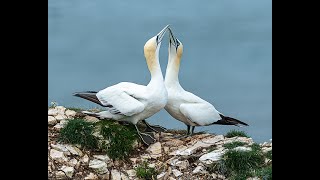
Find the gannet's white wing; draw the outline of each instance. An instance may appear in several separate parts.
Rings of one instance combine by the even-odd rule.
[[[126,116],[131,116],[141,112],[145,109],[145,105],[141,102],[138,100],[144,99],[145,94],[146,96],[145,90],[145,86],[140,85],[132,83],[124,82],[117,84],[104,89],[98,92],[96,95],[99,100],[103,105],[107,107],[108,111],[113,114],[125,115]]]
[[[204,126],[207,125],[211,124],[216,121],[221,119],[220,112],[215,109],[213,105],[209,103],[197,96],[189,92],[185,91],[183,94],[183,102],[185,102],[180,105],[180,112],[188,119],[198,125]]]

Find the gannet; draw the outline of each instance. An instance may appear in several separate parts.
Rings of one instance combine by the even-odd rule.
[[[146,124],[145,119],[150,117],[162,109],[163,109],[167,102],[167,94],[161,69],[159,62],[159,51],[162,40],[169,26],[164,27],[158,34],[147,41],[144,46],[144,54],[149,71],[151,75],[151,79],[147,86],[137,84],[129,82],[122,82],[96,92],[94,91],[90,91],[74,93],[74,96],[83,98],[103,106],[107,110],[96,113],[85,111],[83,113],[95,116],[100,118],[132,123],[135,127],[140,137],[144,143],[148,145],[155,142],[154,138],[148,134],[140,132],[136,125],[141,119]]]
[[[180,84],[178,76],[179,73],[180,63],[183,51],[183,46],[181,42],[176,38],[174,36],[171,29],[169,27],[169,49],[168,62],[165,77],[165,85],[167,89],[168,93],[168,101],[165,109],[171,116],[187,125],[187,136],[192,135],[194,131],[195,126],[206,126],[214,124],[227,125],[233,125],[240,126],[237,124],[247,125],[247,124],[236,119],[224,115],[215,109],[213,105],[190,92],[184,90]],[[192,129],[190,133],[190,125]]]

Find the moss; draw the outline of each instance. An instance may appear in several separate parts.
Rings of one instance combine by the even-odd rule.
[[[100,133],[104,138],[110,142],[108,144],[104,144],[103,143],[102,148],[106,151],[110,158],[115,159],[123,159],[129,156],[133,151],[133,145],[136,140],[138,140],[138,138],[135,127],[131,124],[125,125],[120,125],[116,122],[112,121],[101,121],[96,124],[98,125],[100,130]]]
[[[141,164],[137,166],[139,167],[135,168],[136,174],[137,177],[140,178],[147,180],[156,179],[157,173],[155,169],[153,168],[148,167],[148,166],[147,162],[144,162]]]
[[[250,137],[243,131],[232,130],[230,131],[224,136],[228,138],[234,137],[238,136],[236,137]]]
[[[94,124],[92,123],[87,122],[82,119],[71,119],[73,120],[69,120],[65,127],[61,129],[59,137],[59,140],[65,143],[78,144],[79,144],[83,147],[90,149],[98,148],[97,147],[97,139],[92,135],[94,128]]]

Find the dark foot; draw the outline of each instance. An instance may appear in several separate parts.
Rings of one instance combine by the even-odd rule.
[[[151,125],[144,120],[141,121],[146,125],[147,129],[145,130],[149,132],[151,131],[158,132],[166,132],[167,130],[167,129],[161,126],[157,125]]]
[[[155,143],[156,141],[156,139],[150,135],[146,133],[139,133],[139,135],[143,143],[149,146],[151,144]]]

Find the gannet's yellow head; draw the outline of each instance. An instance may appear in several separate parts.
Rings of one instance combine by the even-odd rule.
[[[169,26],[168,24],[167,26],[162,29],[158,34],[147,41],[144,46],[144,54],[148,64],[150,70],[153,69],[151,68],[158,57],[159,51],[161,44],[161,42]]]
[[[172,30],[169,28],[168,27],[169,31],[169,56],[172,56],[168,58],[170,58],[177,62],[177,65],[180,65],[180,61],[183,53],[183,46],[182,42],[177,39],[173,34]]]

